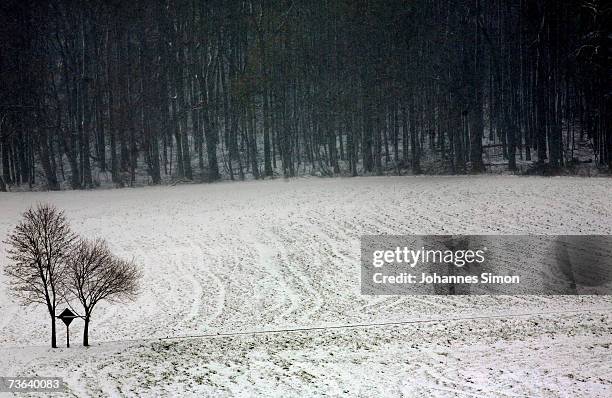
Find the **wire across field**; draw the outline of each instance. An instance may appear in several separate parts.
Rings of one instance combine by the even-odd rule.
[[[571,314],[586,313],[612,313],[612,307],[603,307],[605,308],[589,309],[538,312],[534,312],[503,314],[476,315],[423,319],[415,319],[400,321],[378,322],[351,324],[285,328],[257,330],[230,332],[209,333],[177,336],[173,336],[149,339],[144,340],[171,340],[203,338],[231,337],[236,336],[302,332],[362,328],[397,326],[424,323],[437,323],[457,321],[463,321],[493,319],[509,319],[513,318]],[[117,342],[122,341],[140,341],[142,340],[125,339],[123,340],[113,340]]]

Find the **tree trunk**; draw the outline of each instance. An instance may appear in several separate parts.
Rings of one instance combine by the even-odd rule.
[[[85,317],[84,322],[83,341],[83,346],[89,346],[88,334],[89,332],[90,315],[86,314]]]
[[[50,159],[50,153],[48,140],[47,133],[45,132],[39,136],[39,155],[47,181],[47,186],[49,190],[59,190],[59,186],[56,175],[55,168],[52,167]]]
[[[264,138],[264,170],[265,176],[271,177],[273,174],[270,150],[271,152],[270,143],[270,126],[269,103],[268,92],[264,89],[263,98],[263,116]]]
[[[53,348],[57,348],[56,333],[56,320],[55,315],[53,310],[49,310],[51,311],[51,347]]]

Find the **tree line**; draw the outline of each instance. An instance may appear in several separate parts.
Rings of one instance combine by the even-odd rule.
[[[254,0],[224,1],[171,0],[95,1],[52,0],[43,4],[30,0],[9,0],[0,5],[0,82],[0,191],[11,185],[41,183],[56,190],[64,180],[74,189],[94,187],[103,173],[118,185],[132,185],[139,174],[155,185],[169,179],[204,180],[259,178],[305,174],[345,175],[429,172],[423,165],[434,160],[447,173],[483,172],[487,166],[482,154],[491,148],[501,148],[507,169],[517,170],[517,159],[557,169],[577,160],[576,146],[587,144],[597,165],[612,167],[612,114],[610,4],[602,0],[305,0]]]

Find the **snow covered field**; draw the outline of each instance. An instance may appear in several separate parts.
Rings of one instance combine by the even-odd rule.
[[[44,307],[21,308],[0,288],[0,376],[64,376],[74,396],[189,394],[209,396],[311,396],[347,394],[351,396],[612,396],[612,297],[469,296],[465,297],[409,296],[372,297],[360,295],[359,237],[364,234],[612,234],[612,179],[542,178],[477,176],[473,177],[389,177],[283,180],[112,190],[0,194],[0,236],[3,240],[27,207],[42,200],[64,209],[76,232],[88,237],[103,236],[118,255],[134,259],[144,267],[143,291],[137,301],[123,305],[106,305],[94,311],[89,350],[78,346],[81,323],[77,320],[70,329],[74,348],[51,350],[48,346],[48,326]],[[6,260],[5,245],[0,244],[0,267]],[[59,342],[63,341],[64,326],[59,324]]]

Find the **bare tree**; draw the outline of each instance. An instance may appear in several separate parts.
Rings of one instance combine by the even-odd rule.
[[[55,313],[56,307],[63,294],[61,281],[65,274],[66,268],[66,260],[72,244],[76,238],[72,232],[63,212],[49,204],[39,204],[35,209],[31,208],[23,214],[23,219],[9,236],[5,242],[9,247],[8,252],[8,258],[13,261],[5,266],[4,272],[9,278],[8,284],[11,291],[17,297],[26,305],[39,303],[46,305],[51,319],[51,346],[56,349],[56,322]]]
[[[74,297],[78,300],[83,308],[84,327],[83,340],[83,345],[88,347],[89,324],[93,310],[100,301],[105,300],[116,302],[134,299],[138,293],[138,286],[141,273],[135,262],[123,260],[112,254],[106,242],[102,239],[90,240],[80,240],[74,247],[68,262],[68,272],[65,280],[67,299]]]

